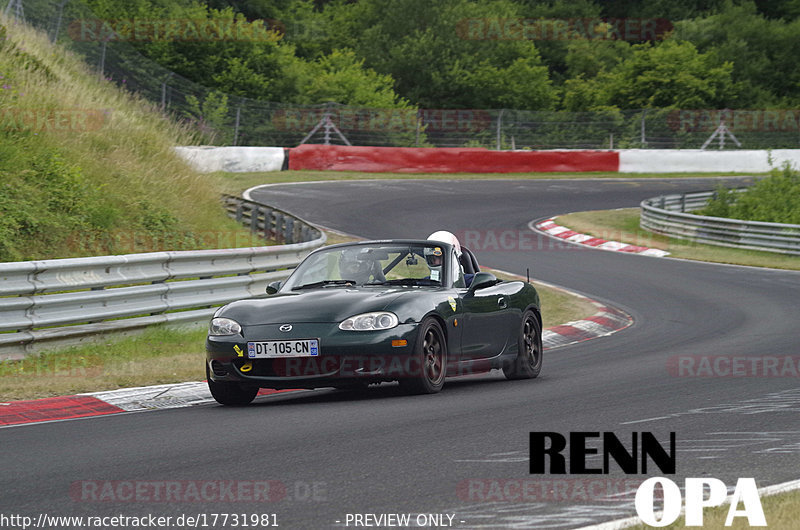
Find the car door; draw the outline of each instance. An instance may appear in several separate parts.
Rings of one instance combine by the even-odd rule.
[[[505,281],[492,286],[480,288],[473,290],[461,289],[461,303],[463,310],[462,349],[462,360],[475,360],[492,358],[502,353],[511,337],[516,338],[516,334],[512,329],[514,321],[514,314],[510,301],[512,289]]]

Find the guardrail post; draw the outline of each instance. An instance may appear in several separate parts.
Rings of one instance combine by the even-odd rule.
[[[267,208],[263,210],[263,229],[262,234],[265,239],[274,239],[275,230],[273,227],[273,220],[274,212],[271,208]]]
[[[285,224],[284,241],[289,244],[294,243],[294,218],[287,218]]]
[[[250,214],[250,229],[251,233],[258,233],[258,222],[259,214],[261,209],[260,206],[255,205],[255,206],[251,205]]]
[[[682,193],[681,196],[681,200],[680,204],[681,208],[680,210],[681,212],[685,212],[686,211],[685,206],[686,208],[686,193]]]
[[[284,215],[280,212],[274,212],[274,236],[279,242],[283,243],[285,239],[285,235],[283,231],[284,221]]]

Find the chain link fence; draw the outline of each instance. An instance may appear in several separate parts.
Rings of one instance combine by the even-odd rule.
[[[3,9],[8,17],[20,17],[47,33],[51,39],[80,54],[100,76],[141,95],[175,118],[193,122],[208,134],[208,142],[217,145],[237,145],[291,147],[304,143],[321,143],[378,146],[457,147],[483,147],[493,149],[573,149],[658,148],[759,149],[800,147],[800,110],[679,110],[675,109],[615,110],[588,112],[462,109],[390,109],[355,107],[334,103],[300,106],[229,96],[225,105],[221,105],[221,94],[170,71],[143,56],[130,42],[110,40],[103,41],[74,39],[75,21],[97,18],[81,0],[10,0]],[[203,116],[197,107],[216,111]]]

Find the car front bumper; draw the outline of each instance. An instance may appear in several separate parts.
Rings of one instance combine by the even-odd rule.
[[[207,362],[211,379],[220,382],[240,382],[266,388],[314,388],[328,386],[344,386],[353,382],[367,383],[394,380],[418,375],[421,370],[414,355],[417,336],[417,323],[404,323],[388,330],[370,331],[343,331],[338,328],[338,323],[294,323],[291,332],[281,332],[278,325],[244,326],[241,335],[209,336],[206,341]],[[309,357],[249,358],[247,343],[254,342],[319,339],[319,355]]]

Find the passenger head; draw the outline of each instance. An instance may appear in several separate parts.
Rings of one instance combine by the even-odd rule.
[[[373,263],[364,259],[360,259],[360,248],[349,248],[343,250],[339,262],[339,269],[342,279],[349,280],[353,280],[360,284],[368,281]]]

